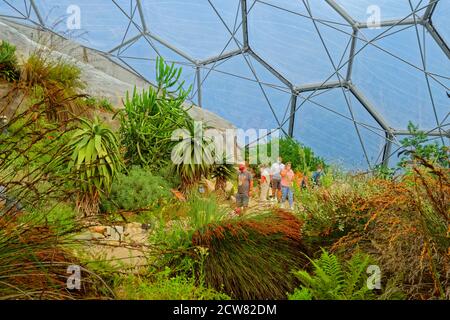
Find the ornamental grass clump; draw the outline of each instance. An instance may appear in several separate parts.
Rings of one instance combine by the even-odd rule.
[[[304,253],[306,249],[302,243],[301,228],[303,223],[290,213],[282,210],[238,219],[229,219],[207,225],[193,233],[192,242],[194,246],[208,248],[208,254],[204,262],[203,270],[205,283],[209,286],[223,291],[235,299],[285,299],[287,292],[292,292],[299,282],[290,270],[304,267],[306,262]]]
[[[53,300],[107,298],[113,298],[113,292],[100,277],[84,267],[82,262],[71,254],[63,246],[69,244],[64,241],[64,234],[56,234],[51,228],[38,226],[37,221],[31,221],[27,224],[2,223],[2,218],[0,218],[0,274],[0,300],[8,300],[37,299],[44,300],[49,299]],[[70,278],[75,269],[79,269],[82,280],[78,285],[74,277]]]
[[[369,182],[372,193],[365,198],[354,204],[356,212],[366,216],[367,222],[359,228],[354,230],[334,243],[331,250],[347,253],[351,253],[357,245],[366,252],[372,253],[386,277],[393,276],[401,276],[402,280],[400,287],[402,291],[406,293],[409,299],[430,299],[434,298],[449,299],[450,295],[449,286],[449,272],[450,268],[448,250],[450,243],[449,233],[450,189],[449,170],[435,165],[420,157],[416,157],[414,166],[410,168],[410,173],[395,181],[380,179],[374,179]]]

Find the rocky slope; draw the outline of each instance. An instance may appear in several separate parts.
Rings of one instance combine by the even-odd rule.
[[[20,60],[24,60],[32,53],[40,48],[45,48],[50,50],[51,57],[55,59],[63,59],[77,65],[82,71],[82,79],[86,84],[86,93],[95,97],[108,99],[114,106],[118,108],[122,107],[122,99],[127,91],[132,91],[135,85],[139,91],[144,88],[148,88],[151,84],[139,76],[111,60],[107,55],[91,49],[86,48],[74,42],[47,31],[39,30],[0,18],[0,40],[5,40],[13,44],[17,47],[17,52]],[[220,130],[235,129],[233,125],[229,122],[209,111],[195,106],[186,105],[187,108],[191,107],[189,111],[190,115],[196,120],[205,122],[210,126]],[[0,88],[0,97],[7,90],[4,86]]]

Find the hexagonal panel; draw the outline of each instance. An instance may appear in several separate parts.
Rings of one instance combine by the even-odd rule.
[[[156,83],[156,59],[158,56],[164,58],[168,64],[174,63],[178,67],[182,67],[182,73],[179,81],[180,83],[184,81],[184,89],[188,89],[192,84],[192,90],[189,98],[192,102],[197,103],[197,85],[195,67],[193,64],[174,52],[149,37],[143,36],[132,42],[126,46],[112,53],[114,57],[118,58],[123,63],[129,68],[143,76],[148,81],[152,83]]]
[[[375,19],[380,19],[380,21],[384,21],[407,18],[405,17],[413,18],[413,12],[418,17],[422,16],[426,9],[430,1],[416,0],[341,0],[335,0],[350,16],[357,21],[365,23],[369,21],[371,22]],[[410,2],[413,7],[413,10],[411,9]]]
[[[203,106],[236,125],[237,127],[245,130],[253,128],[257,130],[261,129],[274,130],[284,123],[283,128],[288,128],[286,120],[289,114],[291,95],[289,90],[274,76],[265,69],[255,60],[249,56],[238,55],[227,60],[205,66],[202,71]]]
[[[104,1],[78,0],[79,1],[65,0],[58,1],[52,0],[35,1],[39,11],[47,27],[57,32],[73,39],[88,47],[104,51],[109,51],[128,39],[139,34],[140,24],[140,19],[135,0],[122,0],[111,2]]]
[[[242,24],[240,0],[186,0],[182,1],[176,0],[144,0],[142,5],[147,26],[150,31],[193,58],[202,60],[209,57],[221,54],[222,52],[242,47]]]
[[[48,27],[85,45],[104,51],[112,51],[112,59],[142,75],[153,83],[155,79],[155,59],[159,55],[183,68],[182,79],[187,87],[193,83],[192,102],[198,102],[197,73],[193,60],[201,60],[243,47],[241,6],[239,0],[142,0],[142,11],[149,33],[142,36],[143,27],[136,0],[72,0],[35,0]],[[377,29],[363,29],[358,33],[352,76],[353,85],[364,95],[373,110],[395,129],[404,130],[410,120],[425,130],[449,129],[450,117],[447,93],[450,87],[450,65],[444,51],[421,25],[414,26],[402,25]],[[353,29],[326,1],[306,0],[247,0],[249,43],[252,50],[279,74],[295,85],[321,84],[346,78]],[[305,92],[298,99],[299,110],[295,119],[295,136],[329,160],[336,159],[347,168],[366,168],[380,162],[385,139],[384,132],[352,94],[338,88],[315,92],[311,97]],[[241,128],[287,129],[289,122],[291,94],[287,85],[270,72],[250,53],[201,66],[203,106],[229,120]],[[408,0],[334,0],[355,19],[363,23],[379,11],[381,20],[412,18],[414,9],[417,17],[421,16],[430,2],[421,0]],[[33,24],[38,20],[28,1],[0,0],[0,15],[11,16],[23,23]],[[450,1],[439,0],[432,16],[432,23],[445,42],[450,40],[450,31],[447,18],[450,7]],[[72,13],[67,10],[71,4],[81,9],[81,30],[68,30],[67,22]]]
[[[29,1],[20,1],[4,0],[0,0],[0,17],[3,17],[16,19],[23,23],[29,24],[33,22],[37,23],[38,21],[36,14],[33,9]]]
[[[405,150],[401,146],[401,140],[406,138],[410,138],[413,136],[407,135],[399,135],[395,137],[395,140],[392,146],[390,156],[389,163],[391,167],[397,165],[403,156],[398,154],[403,151]],[[426,140],[425,145],[433,144],[437,144],[442,147],[443,143],[448,146],[449,144],[450,146],[450,139],[445,137],[441,137],[431,136],[432,137],[428,137],[427,142]]]
[[[432,22],[436,29],[444,40],[448,45],[450,42],[450,25],[449,21],[450,13],[450,1],[439,1],[437,4],[435,9],[431,18]]]
[[[318,155],[323,157],[329,162],[348,169],[366,169],[381,162],[383,150],[385,145],[385,136],[384,131],[350,92],[341,88],[304,93],[298,99],[297,111],[295,120],[294,137],[314,150]]]
[[[357,48],[353,72],[353,81],[394,129],[406,130],[409,120],[422,128],[431,130],[437,128],[445,119],[449,111],[448,97],[446,92],[450,86],[450,65],[447,58],[441,49],[422,26],[399,26],[395,27],[362,31]],[[426,73],[423,71],[425,63]]]
[[[249,10],[248,18],[250,47],[267,62],[293,83],[297,85],[309,83],[322,83],[339,80],[336,69],[343,79],[346,74],[352,30],[344,20],[325,1],[310,1],[302,3],[302,1],[272,0],[273,1],[256,2]]]

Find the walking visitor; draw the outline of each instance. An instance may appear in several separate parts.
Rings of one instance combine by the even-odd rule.
[[[284,164],[282,162],[282,158],[278,156],[277,162],[273,163],[271,167],[271,178],[270,176],[272,187],[272,197],[276,199],[277,199],[279,203],[281,200],[281,172],[284,168]]]
[[[252,176],[250,172],[248,172],[246,166],[243,164],[239,164],[238,187],[238,191],[236,195],[236,214],[243,214],[246,209],[247,209],[251,192],[252,192],[253,184]]]
[[[281,207],[284,208],[284,204],[287,199],[288,199],[290,209],[293,210],[293,184],[295,175],[292,169],[291,168],[291,163],[287,163],[285,167],[281,172],[281,182],[282,192]]]
[[[315,186],[321,186],[321,177],[322,177],[324,173],[323,171],[323,167],[322,165],[318,165],[317,170],[313,173],[312,178],[313,182]]]

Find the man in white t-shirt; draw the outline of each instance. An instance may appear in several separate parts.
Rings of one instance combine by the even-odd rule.
[[[278,156],[277,162],[273,163],[271,167],[271,176],[272,192],[272,196],[277,198],[276,199],[280,202],[281,202],[281,171],[284,170],[284,165],[282,162],[282,158]]]

